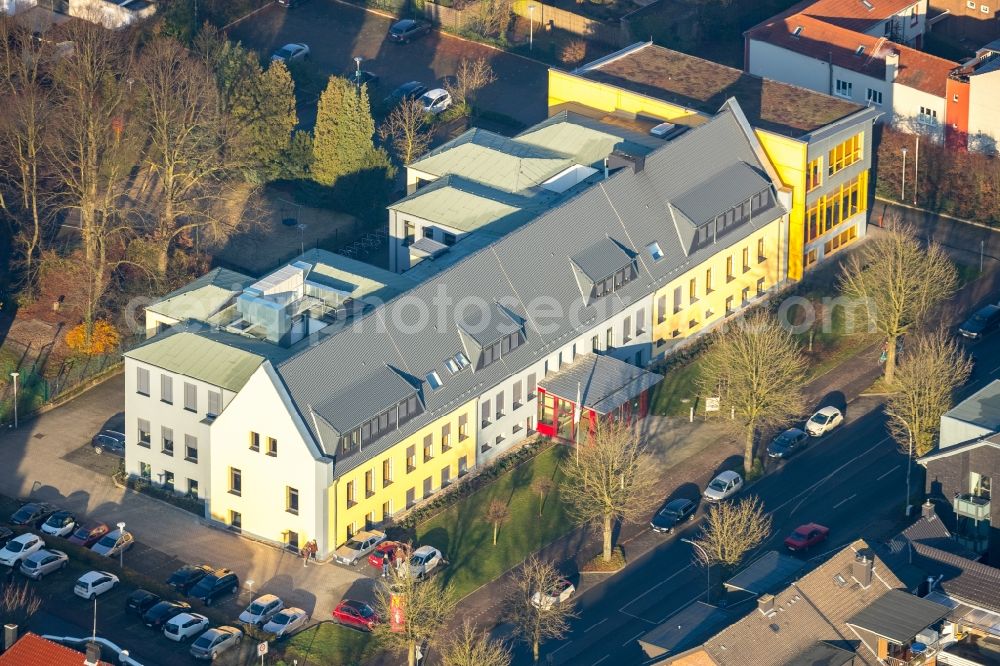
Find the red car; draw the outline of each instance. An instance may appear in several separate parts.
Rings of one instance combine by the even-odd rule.
[[[810,523],[797,527],[784,541],[785,546],[790,550],[794,551],[805,550],[824,541],[828,537],[829,531],[827,527],[814,523]]]
[[[86,521],[74,530],[67,540],[71,543],[89,548],[109,532],[109,526],[103,523],[94,521]]]
[[[380,622],[380,618],[370,606],[362,602],[353,600],[345,599],[339,603],[332,613],[333,619],[336,623],[353,627],[367,631],[371,631],[374,626]]]
[[[385,541],[378,545],[368,556],[368,564],[381,572],[384,554],[388,554],[391,565],[395,565],[397,556],[402,560],[407,559],[405,544],[392,541]]]

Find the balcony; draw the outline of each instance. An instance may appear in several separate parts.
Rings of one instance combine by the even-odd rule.
[[[954,496],[953,505],[953,509],[957,515],[966,517],[976,521],[985,520],[989,520],[990,516],[990,499],[978,496],[967,494],[963,494]]]
[[[904,649],[896,656],[888,656],[884,659],[887,666],[920,666],[934,663],[937,652],[937,644],[930,646],[926,646],[924,650],[920,652],[914,651],[909,648]]]

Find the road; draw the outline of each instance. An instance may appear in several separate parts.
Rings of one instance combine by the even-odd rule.
[[[760,550],[781,548],[783,537],[800,524],[816,521],[831,528],[831,538],[820,548],[823,552],[842,547],[859,537],[874,539],[887,537],[898,526],[905,495],[906,459],[886,435],[885,422],[877,397],[863,397],[849,404],[845,426],[818,441],[747,490],[762,500],[773,521],[773,536]],[[571,622],[571,630],[564,640],[543,644],[541,656],[543,663],[591,665],[606,664],[637,664],[646,660],[635,639],[687,604],[705,595],[706,581],[705,570],[693,564],[691,547],[679,540],[696,534],[700,521],[695,521],[678,533],[665,538],[662,545],[650,551],[605,584],[592,587],[575,600],[578,617]],[[1000,376],[1000,346],[995,338],[966,346],[976,359],[976,372],[961,393],[960,399]],[[519,650],[514,663],[530,663],[530,653]],[[920,467],[914,466],[914,488],[921,483]],[[809,553],[805,557],[817,557],[823,553]]]

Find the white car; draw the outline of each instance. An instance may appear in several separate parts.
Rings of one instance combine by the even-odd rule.
[[[35,580],[41,580],[45,575],[65,568],[69,559],[67,553],[57,550],[40,549],[27,557],[21,561],[20,568],[21,573],[26,576]]]
[[[119,581],[118,577],[113,574],[102,571],[89,571],[80,577],[73,588],[76,595],[86,599],[92,599],[112,589],[117,585]]]
[[[703,497],[709,501],[722,501],[736,494],[743,487],[743,479],[739,474],[731,470],[727,470],[717,475],[708,485],[703,493]]]
[[[266,622],[273,616],[284,608],[284,604],[280,598],[272,594],[267,594],[256,598],[239,616],[240,622],[253,625],[260,625]]]
[[[297,608],[286,608],[274,615],[261,629],[265,632],[280,637],[291,633],[302,627],[308,619],[307,613],[303,609]]]
[[[200,634],[208,627],[209,621],[207,617],[197,613],[182,613],[167,621],[164,625],[163,632],[166,637],[177,642],[182,642]]]
[[[425,113],[440,114],[452,105],[452,99],[450,94],[444,89],[439,88],[428,91],[422,95],[419,100]]]
[[[54,513],[49,517],[41,527],[42,532],[49,535],[61,537],[68,537],[77,525],[74,517],[70,512],[61,510]]]
[[[544,594],[540,591],[536,591],[532,596],[531,601],[532,605],[541,609],[546,610],[557,604],[561,604],[567,601],[575,592],[575,586],[568,580],[564,578],[559,578]]]
[[[444,562],[443,556],[439,550],[431,546],[421,546],[414,551],[403,571],[419,579],[423,578],[430,574],[433,570]]]
[[[810,436],[819,437],[839,426],[843,421],[843,416],[839,409],[831,406],[827,406],[816,412],[805,424],[805,430]]]
[[[33,553],[43,548],[45,545],[44,541],[37,535],[30,533],[25,533],[10,540],[0,551],[0,565],[11,567],[18,565],[21,561]]]
[[[287,62],[295,60],[301,60],[307,57],[310,52],[308,45],[301,43],[289,43],[277,50],[271,57],[272,62]]]
[[[357,533],[344,545],[336,549],[334,559],[339,563],[353,566],[361,559],[367,555],[377,546],[386,539],[386,535],[380,531],[362,531]]]

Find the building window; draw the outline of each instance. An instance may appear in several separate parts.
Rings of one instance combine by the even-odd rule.
[[[536,373],[529,373],[527,380],[527,400],[529,401],[533,400],[536,396]]]
[[[934,125],[937,121],[937,113],[936,109],[921,106],[918,116],[918,122],[928,125]]]
[[[415,240],[415,227],[413,223],[407,220],[404,224],[404,231],[403,246],[409,246],[413,244]]]
[[[299,494],[297,489],[290,487],[286,487],[286,512],[290,513],[294,515],[298,515],[299,509]]]
[[[866,177],[864,173],[849,182],[841,185],[839,189],[820,198],[813,207],[807,210],[805,224],[805,241],[809,242],[816,239],[851,217],[865,210],[867,206],[866,185]]]
[[[862,153],[863,133],[858,133],[830,150],[828,154],[828,174],[832,175],[862,159]]]
[[[151,445],[151,427],[149,421],[144,419],[138,419],[137,423],[138,429],[138,444],[149,449]]]
[[[458,473],[459,477],[463,476],[467,471],[467,456],[462,456],[458,461]]]
[[[415,447],[416,446],[412,445],[407,448],[406,453],[406,469],[407,473],[411,473],[415,468]]]
[[[756,292],[758,296],[763,295],[765,290],[765,278],[761,278],[757,280],[756,287]]]
[[[498,420],[505,415],[504,406],[504,394],[501,390],[501,392],[497,393],[495,397],[495,406],[496,410],[495,415]],[[561,364],[561,352],[560,354],[560,366]]]
[[[423,462],[429,462],[433,457],[433,442],[432,435],[428,435],[424,437],[423,446]]]
[[[230,510],[229,514],[229,518],[230,526],[236,530],[240,530],[242,527],[241,513],[234,510]]]
[[[852,225],[851,227],[838,234],[824,244],[824,254],[827,255],[842,247],[855,239],[857,234],[856,225]]]
[[[392,514],[392,504],[390,500],[383,503],[382,508],[382,518],[383,522],[389,520]]]
[[[441,449],[442,453],[447,452],[451,447],[450,433],[451,429],[451,423],[443,425],[441,432]]]
[[[382,463],[382,471],[383,487],[387,487],[393,483],[393,467],[391,458],[385,458]]]
[[[749,300],[749,291],[750,291],[749,287],[744,287],[741,292],[741,301],[744,306],[748,304]]]
[[[174,473],[170,471],[164,470],[163,475],[163,488],[168,491],[173,492],[175,488],[174,485]]]
[[[187,481],[187,494],[189,497],[197,499],[198,497],[199,485],[197,480],[188,478]]]
[[[185,460],[191,462],[197,463],[198,459],[198,445],[197,438],[194,436],[185,434]]]
[[[242,484],[241,470],[231,467],[229,469],[229,493],[237,496],[241,496]]]
[[[866,99],[869,102],[878,105],[882,105],[883,101],[883,95],[881,91],[870,88],[867,88]]]
[[[678,286],[674,288],[673,309],[673,314],[678,314],[682,309],[683,297],[682,286]]]
[[[208,393],[208,399],[207,416],[214,417],[221,413],[222,405],[222,396],[221,392],[213,391],[209,390]]]
[[[451,469],[450,465],[445,467],[441,471],[441,488],[446,487],[450,483],[451,477]]]
[[[734,310],[733,305],[733,296],[728,296],[725,301],[725,312],[727,316],[733,314]]]
[[[443,243],[447,246],[452,246],[456,243],[457,239],[455,234],[445,232],[443,235]]]
[[[812,249],[807,252],[804,263],[806,268],[815,263],[818,259],[818,252],[816,249]]]
[[[365,471],[364,479],[365,487],[365,498],[371,498],[375,494],[374,487],[374,469],[370,469]]]
[[[140,462],[139,469],[140,467],[140,477],[148,481],[151,479],[151,464],[144,462]]]
[[[661,325],[665,321],[667,316],[666,299],[666,295],[662,295],[657,298],[656,315],[657,323]]]
[[[276,457],[277,453],[277,448],[278,444],[276,439],[272,437],[267,437],[267,451],[266,455]]]
[[[173,404],[172,391],[172,377],[161,373],[161,401],[169,404]]]
[[[423,227],[422,232],[423,237],[429,239],[434,239],[434,228],[429,226],[427,227]]]
[[[173,451],[174,437],[172,428],[162,427],[161,428],[162,448],[161,450],[163,454],[171,456],[173,455]]]
[[[259,452],[260,448],[260,437],[259,433],[251,431],[249,434],[249,449],[255,452]]]
[[[636,313],[636,335],[639,336],[645,333],[645,309],[639,309]]]
[[[416,502],[415,497],[415,488],[409,488],[406,493],[406,508],[408,509],[414,506]]]
[[[765,243],[764,237],[757,240],[757,253],[758,263],[766,262]]]
[[[973,0],[967,0],[966,6],[970,9],[975,10],[977,7],[977,3]]]
[[[490,417],[492,413],[491,408],[491,404],[488,399],[482,402],[481,409],[481,417],[482,427],[486,427],[490,425]]]
[[[137,393],[148,397],[150,394],[150,375],[149,370],[145,368],[137,367]]]
[[[467,415],[463,414],[459,416],[458,427],[458,441],[462,442],[468,438],[468,434]]]
[[[989,14],[990,12],[990,8],[986,5],[980,5],[980,12],[984,14]]]
[[[193,384],[184,381],[184,409],[193,412],[197,412],[197,387]]]
[[[609,327],[606,331],[605,340],[605,349],[612,349],[614,346],[614,333],[613,328]]]
[[[810,161],[807,166],[806,179],[806,188],[807,192],[813,190],[821,184],[822,158],[817,158]]]
[[[835,85],[835,94],[842,97],[851,98],[852,94],[852,82],[837,79]]]
[[[624,345],[631,341],[631,316],[626,316],[623,321],[623,333],[622,337]]]
[[[726,256],[726,279],[727,283],[731,282],[734,278],[733,267],[733,256]]]
[[[433,481],[432,477],[427,477],[423,482],[423,497],[426,498],[430,496],[433,491],[432,489]]]
[[[354,481],[352,480],[347,482],[345,490],[345,494],[346,504],[348,508],[350,508],[356,505],[355,486]]]
[[[519,409],[522,405],[522,383],[520,379],[513,384],[512,393],[512,407],[514,410]]]
[[[689,281],[688,299],[690,304],[697,302],[697,293],[696,278],[691,278]]]
[[[749,271],[750,269],[749,252],[749,248],[746,247],[742,249],[742,256],[743,272],[745,273]]]
[[[712,272],[712,268],[707,268],[705,275],[705,291],[706,295],[711,293],[713,291]]]
[[[970,494],[985,499],[991,499],[991,477],[975,472],[970,472]]]

